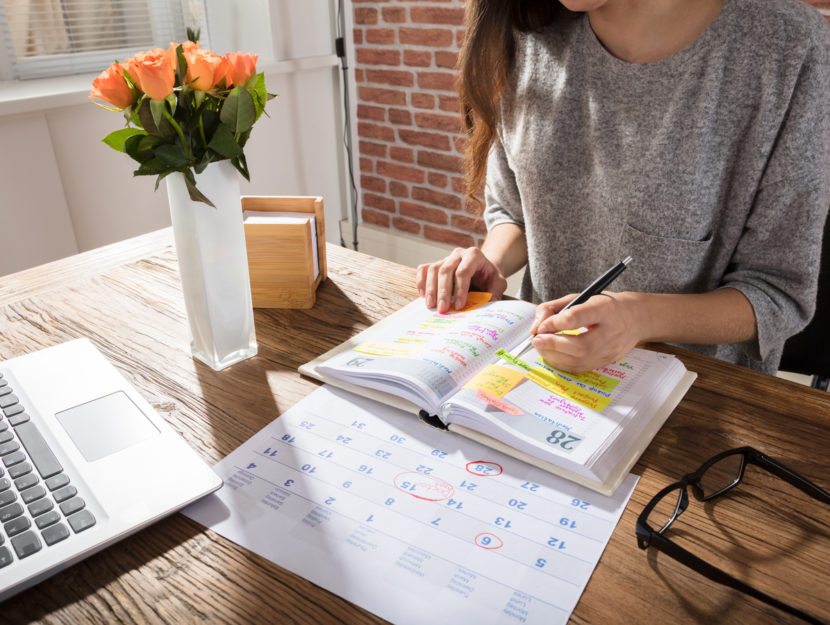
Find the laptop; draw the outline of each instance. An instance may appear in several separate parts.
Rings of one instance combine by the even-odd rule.
[[[87,339],[77,339],[0,363],[0,381],[0,602],[9,597],[219,488],[223,480],[191,449]]]

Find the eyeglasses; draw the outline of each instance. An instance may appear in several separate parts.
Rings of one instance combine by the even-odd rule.
[[[797,473],[751,447],[742,447],[720,453],[703,463],[699,469],[682,477],[679,481],[666,487],[656,494],[643,510],[636,523],[637,545],[642,549],[654,547],[711,580],[742,592],[811,623],[822,625],[820,621],[804,612],[758,590],[705,561],[666,538],[663,534],[686,509],[689,503],[688,490],[689,486],[698,501],[705,502],[725,494],[741,482],[747,464],[756,465],[791,484],[808,495],[824,503],[830,503],[830,494]]]

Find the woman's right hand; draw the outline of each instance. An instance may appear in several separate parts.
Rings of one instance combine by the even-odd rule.
[[[445,259],[417,266],[416,283],[420,296],[424,298],[429,308],[437,307],[439,313],[447,312],[451,308],[460,309],[464,307],[470,289],[490,292],[494,299],[500,299],[507,287],[507,280],[497,266],[487,258],[479,247],[455,248]]]

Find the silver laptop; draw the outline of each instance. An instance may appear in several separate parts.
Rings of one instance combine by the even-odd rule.
[[[0,363],[0,563],[0,601],[173,512],[220,487],[223,481],[165,422],[89,341],[81,338]]]

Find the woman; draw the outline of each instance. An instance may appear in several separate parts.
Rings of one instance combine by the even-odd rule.
[[[580,372],[610,363],[641,341],[665,341],[760,370],[775,372],[785,340],[805,325],[813,313],[822,228],[830,199],[830,28],[817,11],[799,0],[566,0],[468,0],[467,37],[461,56],[460,94],[469,135],[467,161],[469,189],[478,189],[486,176],[484,217],[489,231],[481,248],[456,249],[446,259],[418,267],[417,285],[430,307],[462,306],[470,288],[504,294],[507,276],[527,265],[520,297],[539,303],[533,344],[550,365]],[[630,254],[634,259],[610,291],[557,315],[558,311],[604,270]],[[557,332],[582,326],[591,330],[575,337]]]

